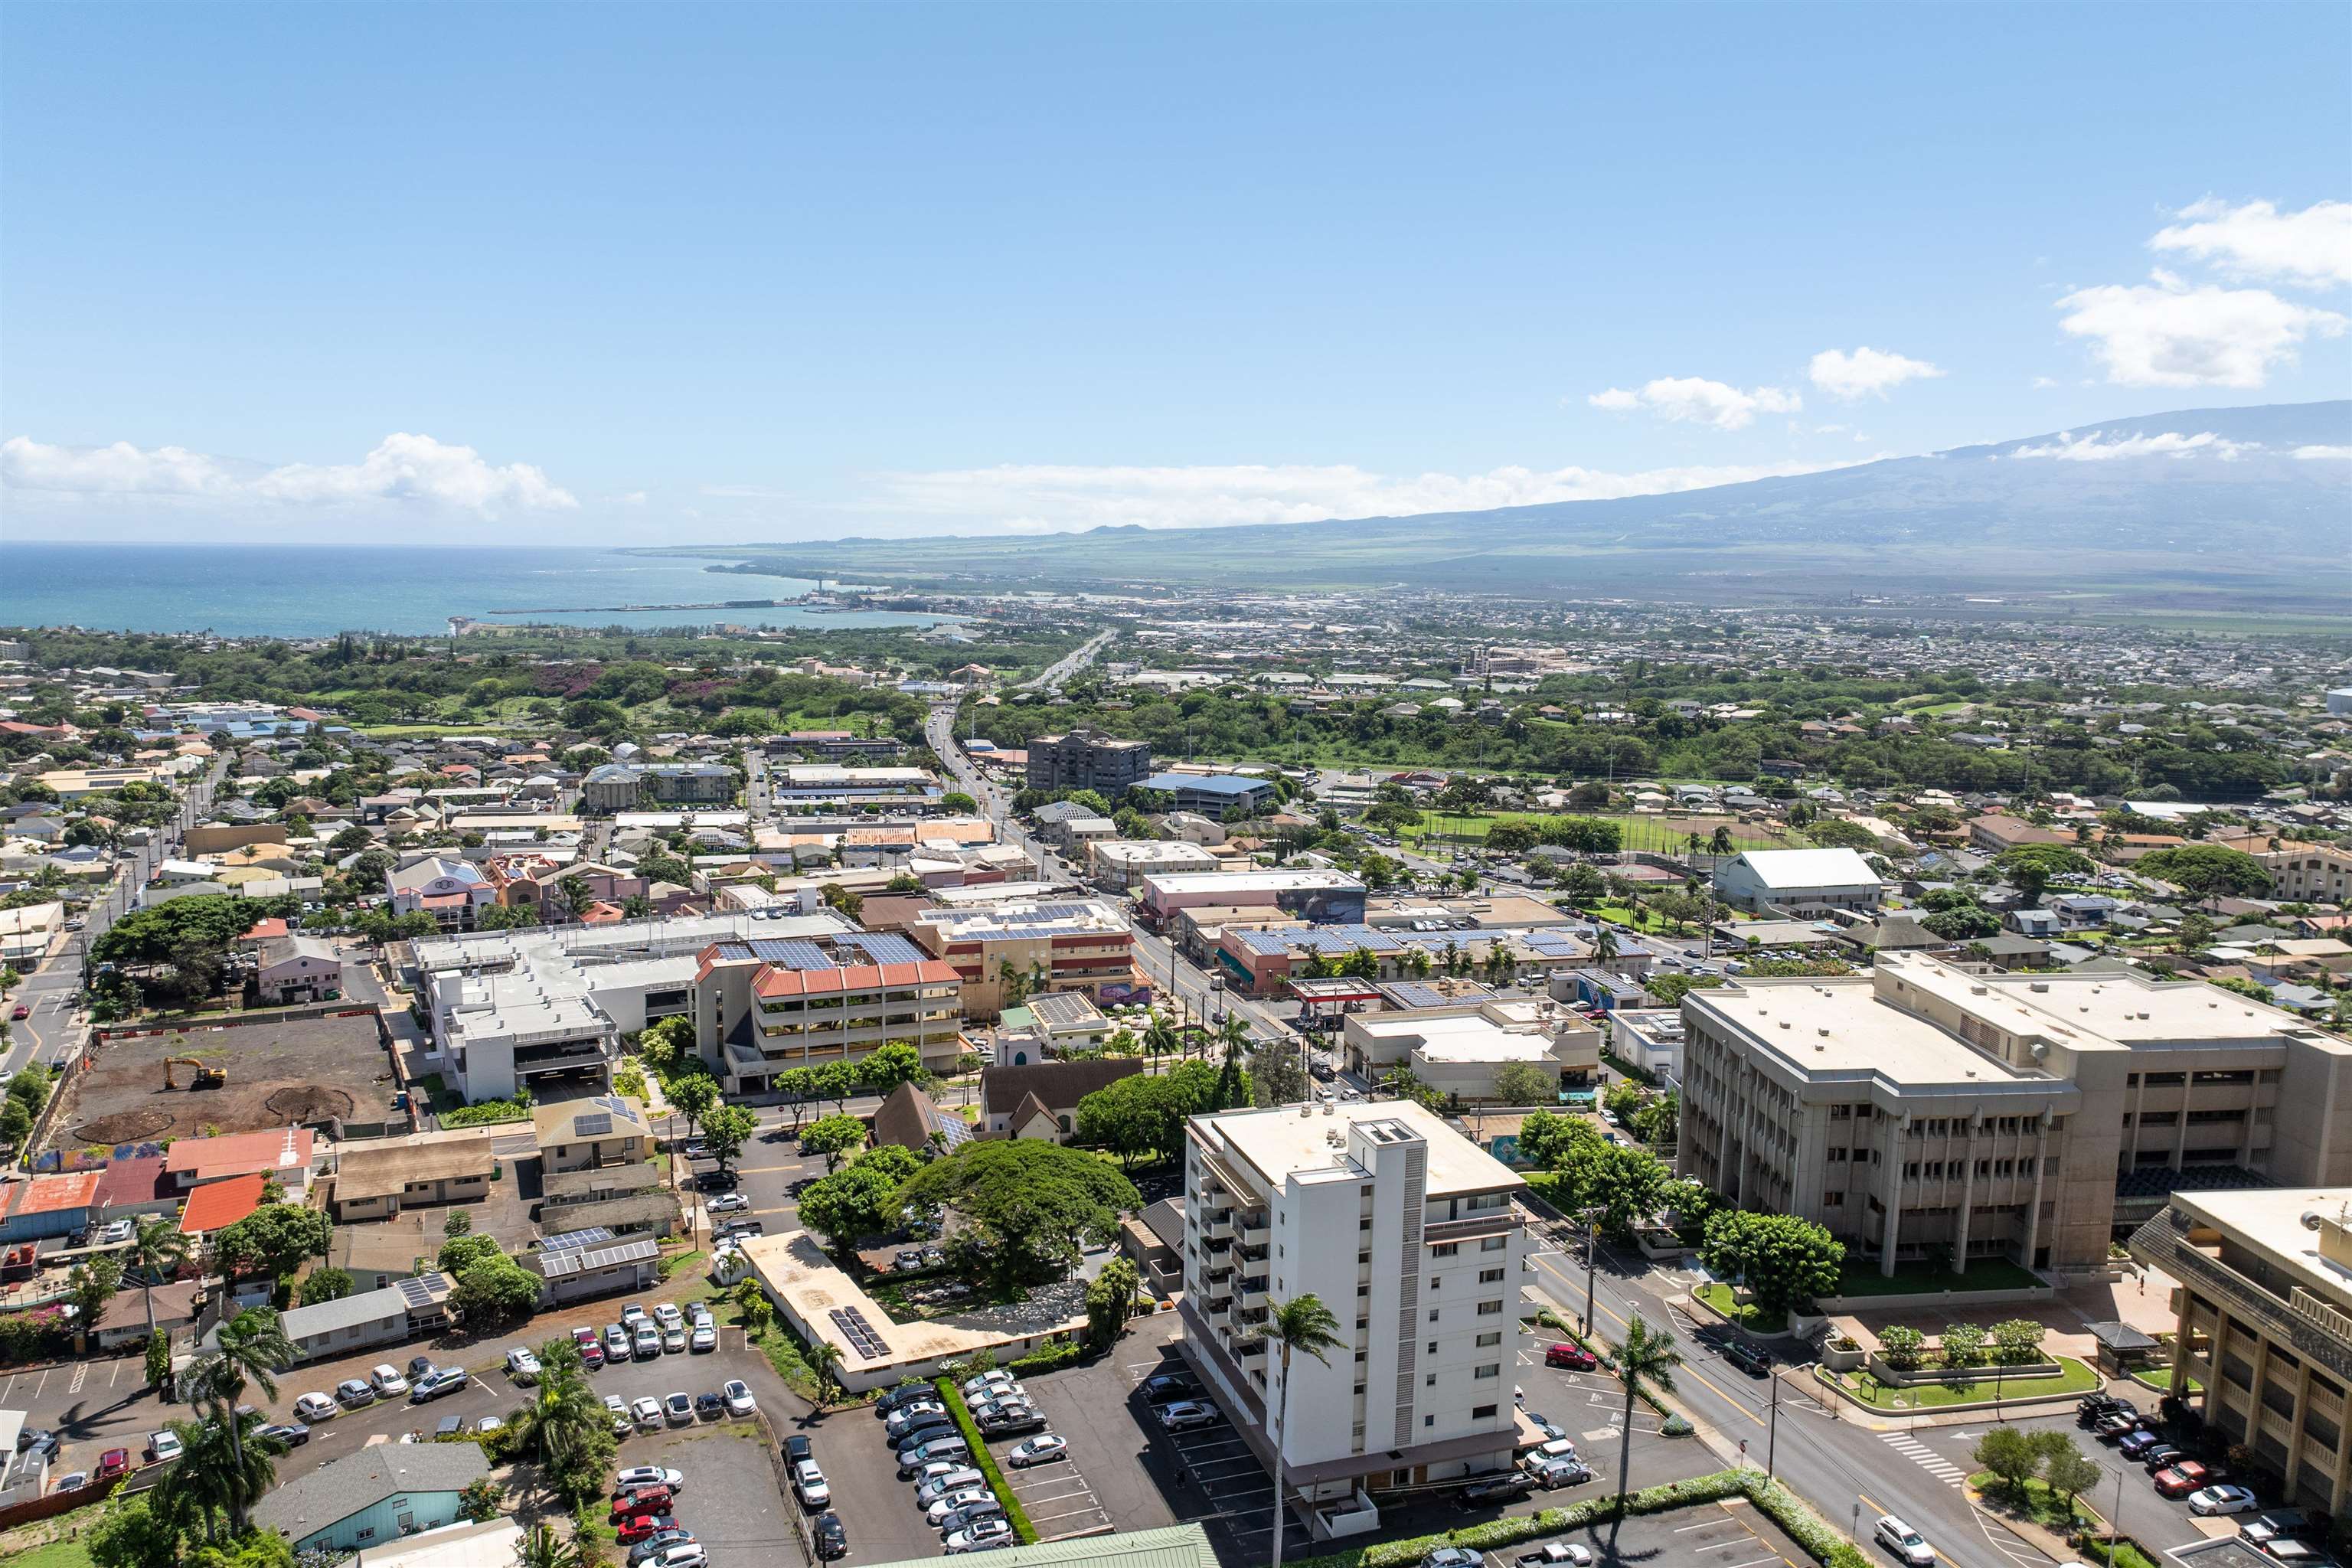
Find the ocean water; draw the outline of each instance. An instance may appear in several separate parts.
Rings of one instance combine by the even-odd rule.
[[[501,607],[536,610],[798,596],[814,585],[803,580],[706,572],[713,562],[625,554],[608,550],[541,548],[419,549],[352,545],[161,545],[12,542],[0,537],[0,627],[74,625],[95,629],[161,632],[207,631],[225,636],[331,636],[346,630],[430,635],[444,633],[450,616],[655,628],[727,623],[760,626],[856,627],[935,624],[940,616],[896,612],[833,613],[797,607],[492,616]]]

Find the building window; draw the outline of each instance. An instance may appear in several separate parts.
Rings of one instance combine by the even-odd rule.
[[[1434,1422],[1434,1415],[1428,1415],[1424,1416],[1424,1427],[1433,1427]]]
[[[1433,1257],[1452,1257],[1457,1255],[1459,1247],[1457,1243],[1433,1244],[1430,1250]]]
[[[1479,1271],[1478,1281],[1482,1284],[1498,1283],[1503,1280],[1505,1271],[1499,1268],[1491,1268]]]
[[[1476,1314],[1481,1316],[1491,1315],[1498,1315],[1503,1311],[1504,1304],[1500,1300],[1477,1303]],[[1433,1321],[1436,1314],[1433,1311]]]
[[[1475,1340],[1476,1348],[1487,1348],[1498,1346],[1501,1336],[1497,1331],[1479,1333]]]
[[[1425,1353],[1433,1355],[1436,1354],[1438,1350],[1438,1342],[1433,1341],[1427,1342]]]
[[[1481,1239],[1481,1251],[1492,1251],[1504,1249],[1508,1244],[1508,1237],[1493,1237]]]
[[[1472,1414],[1474,1420],[1485,1420],[1494,1418],[1497,1412],[1497,1405],[1491,1404],[1474,1407]]]
[[[1433,1323],[1439,1321],[1439,1310],[1433,1308],[1429,1310],[1428,1321]]]
[[[1424,1386],[1433,1388],[1436,1384],[1436,1373],[1433,1372],[1425,1374]]]
[[[1822,1206],[1826,1208],[1843,1207],[1845,1194],[1839,1191],[1830,1191],[1824,1193],[1822,1199]]]
[[[1490,1380],[1499,1377],[1501,1369],[1499,1363],[1488,1363],[1474,1368],[1474,1380]]]

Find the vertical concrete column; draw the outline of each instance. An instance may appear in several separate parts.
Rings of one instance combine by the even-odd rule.
[[[1881,1246],[1881,1271],[1883,1277],[1891,1277],[1895,1271],[1899,1228],[1903,1178],[1904,1135],[1912,1119],[1906,1114],[1898,1119],[1890,1119],[1885,1179],[1882,1184],[1882,1201],[1885,1210]]]
[[[1953,1244],[1953,1272],[1964,1275],[1968,1267],[1979,1141],[1983,1126],[1981,1110],[1970,1112],[1966,1141],[1960,1200]]]
[[[2025,1267],[2032,1269],[2038,1247],[2040,1215],[2044,1186],[2047,1147],[2051,1121],[2049,1112],[2044,1110],[2037,1126],[2033,1154],[2034,1169],[2021,1262]]]

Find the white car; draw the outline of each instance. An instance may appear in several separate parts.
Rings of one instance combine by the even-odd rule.
[[[1187,1400],[1171,1403],[1161,1409],[1160,1419],[1164,1428],[1171,1432],[1182,1431],[1210,1425],[1220,1418],[1214,1407],[1202,1402]]]
[[[635,1400],[631,1406],[631,1414],[635,1426],[641,1430],[658,1429],[664,1423],[660,1401],[651,1396],[643,1396]]]
[[[1008,1521],[1000,1516],[980,1520],[948,1535],[944,1542],[944,1552],[950,1554],[992,1550],[1013,1538],[1013,1527]]]
[[[618,1396],[608,1394],[604,1397],[604,1404],[611,1421],[613,1430],[616,1436],[628,1436],[634,1428],[627,1404]]]
[[[2192,1512],[2201,1515],[2221,1515],[2252,1511],[2259,1508],[2259,1500],[2252,1490],[2242,1486],[2214,1484],[2190,1494],[2188,1500]]]
[[[968,1507],[982,1504],[996,1505],[995,1495],[984,1486],[972,1486],[960,1489],[944,1494],[928,1505],[926,1514],[927,1521],[935,1528],[946,1527],[950,1516]]]
[[[373,1368],[370,1375],[370,1380],[379,1395],[387,1398],[407,1393],[410,1386],[409,1380],[390,1363],[382,1363]]]
[[[982,1390],[1013,1384],[1016,1380],[1011,1373],[1002,1369],[993,1369],[966,1380],[960,1387],[968,1399],[980,1394]]]
[[[706,1568],[709,1557],[705,1549],[700,1543],[689,1542],[668,1548],[656,1557],[646,1560],[638,1568]]]
[[[1571,1564],[1575,1568],[1590,1568],[1594,1559],[1590,1550],[1580,1543],[1546,1543],[1535,1551],[1517,1557],[1516,1563],[1523,1568],[1533,1568],[1541,1564]]]
[[[936,1401],[925,1401],[905,1406],[890,1415],[886,1420],[886,1433],[893,1442],[902,1435],[921,1426],[936,1424],[946,1415],[945,1406]]]
[[[638,1466],[623,1469],[616,1474],[615,1489],[662,1485],[674,1492],[683,1491],[685,1478],[680,1470],[656,1466]]]
[[[334,1418],[340,1413],[341,1407],[335,1399],[326,1394],[314,1392],[305,1394],[296,1400],[293,1410],[306,1423],[313,1425]]]
[[[1025,1440],[1010,1450],[1007,1457],[1013,1468],[1020,1468],[1066,1459],[1068,1455],[1067,1440],[1053,1434],[1045,1434]]]
[[[652,1317],[665,1329],[679,1326],[684,1320],[680,1310],[675,1304],[666,1301],[656,1303],[652,1310]]]
[[[814,1459],[801,1460],[794,1466],[793,1484],[804,1507],[812,1510],[821,1510],[830,1506],[829,1487],[820,1467]]]
[[[147,1446],[147,1453],[151,1462],[160,1464],[177,1460],[184,1451],[179,1438],[168,1432],[151,1434]]]
[[[518,1347],[509,1351],[505,1357],[505,1365],[509,1375],[518,1383],[528,1384],[536,1382],[541,1372],[541,1364],[534,1352],[528,1349]]]
[[[50,1485],[52,1493],[58,1493],[79,1490],[88,1485],[89,1478],[88,1472],[79,1470],[61,1476]]]
[[[708,1211],[713,1214],[721,1214],[747,1210],[751,1201],[747,1195],[739,1191],[717,1194],[708,1199],[705,1205]]]
[[[968,1488],[985,1486],[985,1477],[975,1468],[943,1461],[928,1468],[915,1489],[919,1506],[926,1508],[944,1495]]]
[[[1895,1516],[1885,1514],[1876,1521],[1874,1538],[1911,1568],[1932,1568],[1937,1560],[1936,1551],[1917,1531]]]
[[[756,1401],[747,1384],[738,1380],[731,1380],[723,1384],[719,1393],[729,1415],[735,1416],[748,1416],[757,1412]]]
[[[715,1351],[718,1343],[716,1325],[709,1321],[699,1321],[693,1327],[689,1334],[688,1350],[696,1354]]]

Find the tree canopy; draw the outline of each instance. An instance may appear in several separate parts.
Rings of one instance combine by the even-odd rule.
[[[1076,1265],[1085,1244],[1108,1242],[1115,1235],[1119,1211],[1140,1206],[1140,1195],[1123,1174],[1087,1152],[1035,1140],[995,1140],[968,1143],[911,1177],[903,1189],[905,1202],[945,1206],[960,1222],[949,1242],[962,1266],[1002,1285],[1047,1282]]]
[[[2217,845],[2193,844],[2154,851],[2136,861],[2133,870],[2173,885],[2196,900],[2204,901],[2225,897],[2261,897],[2270,892],[2272,884],[2269,873],[2252,854]]]
[[[276,1204],[260,1206],[252,1214],[220,1231],[214,1240],[214,1254],[226,1270],[238,1275],[252,1274],[283,1277],[291,1273],[308,1258],[325,1256],[332,1227],[324,1213],[294,1205]]]
[[[1762,1307],[1782,1309],[1835,1291],[1845,1248],[1821,1226],[1790,1215],[1726,1210],[1707,1220],[1699,1251],[1700,1260],[1717,1277],[1744,1282]]]

